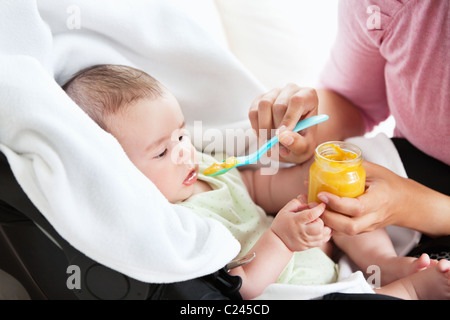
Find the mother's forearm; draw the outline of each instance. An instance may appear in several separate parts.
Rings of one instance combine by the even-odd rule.
[[[364,134],[365,128],[362,116],[358,108],[354,104],[344,97],[334,91],[326,89],[321,89],[317,91],[319,102],[319,113],[329,115],[329,120],[318,126],[317,133],[317,143],[320,144],[320,143],[332,140],[343,140],[350,137]]]
[[[402,202],[404,205],[403,210],[397,215],[395,224],[404,227],[410,228],[421,232],[432,237],[450,235],[450,197],[429,188],[411,179],[405,179],[403,193],[404,198]]]

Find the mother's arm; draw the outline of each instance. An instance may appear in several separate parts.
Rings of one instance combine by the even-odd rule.
[[[319,198],[326,203],[328,208],[322,216],[324,223],[335,231],[352,235],[391,225],[395,225],[410,228],[431,236],[450,235],[450,197],[433,190],[412,180],[401,177],[387,169],[373,163],[365,162],[364,165],[367,171],[366,192],[358,198],[341,198],[332,194],[323,192],[319,194]]]
[[[317,127],[316,140],[317,145],[323,142],[334,140],[344,140],[350,137],[363,135],[365,132],[365,127],[363,117],[358,107],[350,101],[340,94],[332,90],[326,89],[318,89],[317,93],[319,101],[319,114],[328,114],[330,119]]]

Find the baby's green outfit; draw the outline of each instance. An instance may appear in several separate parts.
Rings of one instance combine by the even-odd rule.
[[[202,180],[209,184],[213,190],[194,195],[179,204],[189,208],[201,216],[215,219],[224,224],[241,244],[240,256],[246,255],[266,229],[270,227],[273,218],[267,215],[264,210],[255,204],[251,198],[243,181],[237,169],[232,169],[228,173],[217,176],[204,176],[201,172],[218,160],[199,152],[199,172],[198,179]],[[293,257],[280,276],[277,282],[282,283],[308,285],[314,285],[331,283],[337,281],[337,266],[331,259],[318,248],[314,248],[300,252],[295,252]]]

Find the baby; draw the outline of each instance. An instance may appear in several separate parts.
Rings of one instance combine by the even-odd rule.
[[[176,98],[160,83],[144,72],[127,66],[99,65],[82,70],[71,78],[62,88],[99,126],[113,135],[119,142],[130,159],[142,173],[152,181],[170,202],[186,206],[201,215],[214,218],[224,223],[242,244],[240,257],[249,251],[257,254],[251,262],[230,270],[231,274],[241,276],[243,283],[240,292],[244,299],[256,298],[270,284],[276,282],[311,284],[329,283],[336,280],[336,268],[334,263],[319,247],[327,250],[330,245],[331,230],[324,225],[320,217],[325,208],[325,204],[306,204],[298,195],[307,192],[304,184],[308,169],[299,165],[280,169],[275,175],[262,175],[259,170],[232,170],[225,175],[214,177],[206,177],[200,173],[217,160],[209,156],[198,152],[191,143],[184,127],[184,117]],[[420,258],[398,258],[398,264],[407,266],[406,277],[403,269],[395,276],[396,271],[389,271],[391,283],[376,290],[377,292],[407,299],[444,298],[450,296],[449,279],[450,262],[445,260],[431,264],[428,257]],[[341,239],[346,250],[352,250],[351,240]],[[366,254],[365,249],[356,248]],[[275,216],[267,216],[266,212]]]

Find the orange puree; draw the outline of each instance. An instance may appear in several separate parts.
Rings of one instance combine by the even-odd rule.
[[[204,170],[203,174],[206,175],[210,175],[215,173],[221,170],[226,169],[233,167],[237,164],[237,159],[234,157],[229,157],[224,161],[220,163],[215,163],[206,169]]]
[[[357,158],[358,155],[356,153],[349,151],[345,151],[343,150],[338,146],[334,144],[330,144],[330,147],[333,148],[335,153],[327,154],[322,155],[327,159],[335,161],[344,161],[351,160]]]
[[[310,170],[308,198],[308,202],[321,202],[317,197],[318,192],[325,191],[343,197],[357,197],[364,193],[366,173],[361,164],[362,160],[362,154],[360,149],[356,146],[352,144],[344,142],[327,142],[317,147],[315,154],[315,162],[311,165]]]

